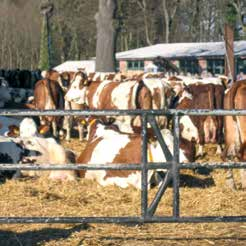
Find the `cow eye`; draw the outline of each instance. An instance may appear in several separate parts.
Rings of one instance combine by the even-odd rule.
[[[27,141],[27,144],[33,146],[34,145],[31,141]]]

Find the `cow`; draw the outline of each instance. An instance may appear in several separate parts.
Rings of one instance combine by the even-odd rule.
[[[75,73],[75,78],[68,91],[65,96],[65,101],[73,102],[78,104],[85,105],[90,109],[97,109],[101,110],[108,109],[152,109],[152,99],[150,90],[146,86],[142,81],[133,80],[121,82],[118,82],[110,80],[105,80],[101,82],[89,82],[86,75],[82,72]],[[123,132],[128,132],[132,133],[133,131],[132,125],[139,127],[140,125],[139,118],[135,118],[134,120],[129,116],[122,116],[116,118],[116,122]]]
[[[182,130],[182,137],[191,140],[191,138],[196,138],[195,139],[199,145],[198,156],[204,156],[203,147],[204,143],[217,143],[217,149],[216,153],[221,155],[223,140],[223,118],[219,116],[183,116],[180,118],[180,122]],[[198,83],[196,84],[192,84],[187,87],[181,91],[176,102],[176,109],[211,109],[209,110],[218,109],[223,109],[224,86],[220,85],[208,84],[202,84]]]
[[[230,115],[224,117],[224,124],[225,144],[225,148],[222,156],[225,161],[234,157],[238,157],[239,161],[246,162],[246,116],[228,116]],[[246,109],[246,80],[241,80],[243,81],[238,81],[232,84],[232,87],[226,91],[224,101],[224,109],[230,110],[235,109],[241,110]],[[230,188],[234,189],[236,188],[233,175],[232,170],[229,170],[227,177],[227,182]],[[246,170],[241,168],[241,180],[242,188],[246,189]]]
[[[22,159],[22,163],[32,163],[41,165],[44,164],[49,164],[53,165],[58,164],[65,164],[75,162],[75,155],[71,150],[66,150],[59,144],[58,144],[54,138],[46,138],[34,136],[34,137],[17,138],[15,141],[17,143],[23,148],[35,153],[38,153],[38,155],[32,155],[30,154]],[[49,171],[49,179],[56,179],[72,181],[76,180],[77,175],[75,171],[65,170],[59,171]],[[27,176],[41,176],[43,173],[43,171],[22,171],[22,175]]]
[[[59,73],[58,71],[50,69],[51,70],[45,70],[41,72],[42,77],[45,79],[54,80],[52,81],[57,81],[64,92],[64,94],[67,90],[69,86],[70,82],[73,78],[75,73],[73,72],[63,72]]]
[[[65,71],[60,73],[55,70],[50,69],[52,70],[46,70],[41,73],[43,78],[48,79],[55,81],[57,81],[61,88],[64,94],[65,94],[70,87],[70,85],[74,79],[75,72],[67,72]],[[66,131],[66,137],[65,137],[67,141],[70,141],[71,137],[71,128],[72,130],[74,120],[76,121],[78,129],[80,142],[81,141],[83,141],[84,137],[84,132],[85,128],[83,123],[84,121],[82,117],[65,116],[64,119],[63,123],[63,127]],[[80,110],[84,109],[83,105],[78,104],[74,102],[70,102],[66,100],[65,99],[64,105],[64,109],[67,110]]]
[[[10,130],[10,128],[14,130],[14,128],[17,129],[14,127],[19,127],[20,123],[21,123],[21,119],[17,119],[13,117],[10,117],[0,116],[0,135],[5,136],[9,136],[8,134]],[[16,133],[19,133],[19,129],[18,128]],[[12,133],[14,133],[13,131]]]
[[[157,110],[165,110],[169,108],[170,108],[171,104],[174,94],[172,89],[168,83],[163,79],[163,74],[161,73],[155,74],[147,73],[142,76],[143,83],[147,86],[151,93],[152,99],[152,109]],[[157,119],[158,124],[161,129],[166,128],[168,124],[166,116],[158,116]]]
[[[22,159],[24,156],[28,154],[27,151],[18,144],[19,143],[14,142],[14,139],[4,136],[0,135],[0,163],[10,164],[15,163],[19,163]],[[10,178],[11,178],[14,176],[15,172],[13,171],[0,171],[0,175],[1,179]]]
[[[9,102],[11,99],[11,97],[9,89],[9,85],[8,83],[4,78],[0,77],[0,108],[3,108],[7,102]]]
[[[98,120],[95,119],[90,122],[89,135],[89,140],[84,150],[77,159],[77,163],[94,164],[98,164],[102,165],[107,164],[141,164],[141,149],[142,141],[141,134],[134,134],[122,133],[114,127],[104,125]],[[95,179],[100,185],[105,186],[114,184],[122,188],[126,188],[131,185],[138,189],[141,189],[141,175],[140,171],[120,170],[107,170],[99,171],[81,170],[79,173],[79,177],[89,179]],[[160,145],[157,141],[148,142],[148,162],[165,162],[166,160]],[[184,162],[193,161],[192,157],[192,152],[194,155],[195,147],[194,143],[190,145],[186,142],[181,146],[187,149],[180,149],[180,162]],[[173,152],[173,137],[171,133],[168,129],[163,129],[162,132],[163,137],[170,151]],[[148,188],[150,188],[150,180],[154,172],[152,170],[148,172]]]
[[[4,136],[0,136],[0,147],[1,163],[33,163],[42,165],[43,164],[58,164],[75,163],[75,155],[71,150],[66,150],[52,138],[45,138],[39,133],[38,128],[36,124],[32,118],[24,118],[21,122],[18,130],[19,134],[16,138],[12,138]],[[48,178],[54,179],[71,180],[75,180],[76,173],[72,171],[51,171]],[[34,176],[40,176],[42,172],[34,171],[21,171],[21,175]],[[15,175],[16,177],[20,176],[20,173]]]
[[[40,110],[63,110],[64,108],[64,94],[62,89],[58,83],[57,81],[46,79],[44,79],[37,82],[34,89],[34,105],[35,109]],[[53,135],[58,138],[58,131],[57,127],[58,127],[60,123],[60,129],[61,127],[62,121],[61,117],[46,116],[42,116],[41,118],[40,116],[41,121],[41,125],[52,125]]]

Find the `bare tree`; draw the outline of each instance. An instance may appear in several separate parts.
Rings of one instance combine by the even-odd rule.
[[[146,0],[137,0],[137,3],[141,10],[142,10],[144,19],[144,25],[145,29],[146,41],[148,45],[152,45],[152,43],[150,39],[149,29],[148,24],[147,7],[147,5]]]
[[[168,11],[167,0],[162,0],[162,9],[165,21],[165,43],[169,43],[169,39],[172,26],[174,18],[176,14],[178,6],[180,2],[180,0],[173,0],[172,3],[172,9],[171,7]]]

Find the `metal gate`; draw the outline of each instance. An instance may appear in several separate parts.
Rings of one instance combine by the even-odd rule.
[[[140,170],[142,175],[141,206],[141,216],[131,217],[0,217],[0,223],[165,223],[173,222],[178,223],[185,222],[189,223],[218,222],[246,222],[246,216],[215,216],[193,217],[180,217],[180,202],[179,181],[180,175],[179,173],[181,169],[192,169],[201,167],[205,167],[211,170],[218,169],[239,169],[246,168],[246,163],[201,163],[193,163],[185,164],[179,162],[179,117],[185,115],[221,116],[230,115],[246,115],[246,110],[212,110],[168,110],[164,112],[160,110],[98,110],[78,111],[74,110],[68,111],[57,110],[53,111],[11,110],[0,110],[0,116],[43,116],[47,115],[58,116],[113,116],[128,115],[135,116],[140,115],[142,119],[142,161],[141,165],[137,164],[103,165],[87,165],[83,164],[53,165],[5,164],[0,164],[0,170],[80,170],[84,169],[91,170]],[[147,159],[147,124],[150,124],[154,131],[168,162],[162,163],[150,163]],[[174,150],[172,155],[164,141],[155,119],[159,115],[166,115],[172,117],[174,125],[173,136],[174,134]],[[159,188],[154,200],[148,205],[148,191],[147,186],[148,174],[148,170],[155,170],[158,169],[166,169],[167,173]],[[163,217],[154,215],[158,205],[171,179],[173,180],[173,211],[172,216]]]

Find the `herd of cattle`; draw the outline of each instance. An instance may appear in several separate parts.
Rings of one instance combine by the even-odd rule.
[[[86,110],[122,109],[126,110],[137,109],[159,109],[164,111],[169,108],[178,109],[246,109],[246,81],[238,81],[229,85],[227,77],[197,78],[178,76],[171,76],[167,77],[162,73],[148,73],[138,74],[129,77],[119,73],[95,73],[87,74],[83,71],[59,73],[53,70],[41,72],[42,78],[35,83],[33,94],[25,92],[26,101],[21,100],[16,102],[16,96],[10,97],[14,90],[4,78],[0,78],[0,104],[1,108],[7,108],[10,100],[15,99],[11,106],[25,109],[48,110]],[[0,163],[13,163],[62,164],[71,163],[98,164],[141,163],[141,120],[138,116],[96,117],[63,117],[43,116],[39,118],[31,118],[17,119],[6,117],[0,117]],[[246,161],[246,116],[180,116],[180,162],[194,162],[198,156],[204,156],[204,145],[210,143],[217,144],[216,154],[221,155],[224,161],[237,157],[241,161]],[[102,186],[114,184],[124,188],[132,185],[137,188],[141,189],[141,173],[137,171],[122,171],[114,170],[98,171],[82,170],[78,172],[72,171],[51,171],[48,176],[53,179],[64,179],[73,180],[78,177],[96,180]],[[71,132],[77,129],[79,133],[79,138],[82,142],[86,135],[87,143],[84,150],[77,156],[70,150],[64,149],[59,143],[59,138],[63,136],[68,142],[71,137]],[[166,158],[159,143],[149,128],[148,133],[148,162],[165,162]],[[164,115],[156,118],[164,140],[172,154],[173,148],[172,123],[169,118]],[[242,187],[246,189],[246,172],[242,169],[241,174]],[[27,173],[14,173],[14,176],[25,175],[41,175],[37,172]],[[232,172],[228,175],[231,188],[235,188]],[[149,187],[152,175],[155,171],[149,171]],[[198,144],[198,151],[195,150]]]

